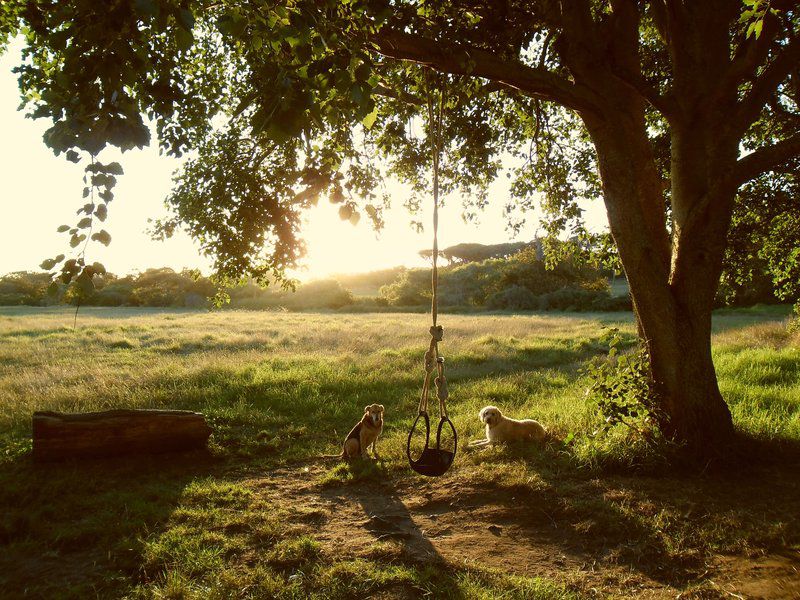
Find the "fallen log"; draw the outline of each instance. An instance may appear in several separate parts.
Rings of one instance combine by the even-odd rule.
[[[36,461],[53,461],[71,458],[98,457],[188,450],[204,446],[212,430],[201,413],[178,410],[131,410],[124,409],[99,412],[80,413],[36,412],[32,416],[33,456]]]

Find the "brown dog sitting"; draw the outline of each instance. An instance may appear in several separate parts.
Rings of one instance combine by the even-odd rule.
[[[351,459],[360,456],[366,460],[368,456],[367,450],[371,444],[373,453],[377,460],[379,457],[376,448],[376,443],[379,436],[382,431],[383,421],[384,406],[379,404],[372,404],[365,407],[363,417],[352,429],[345,438],[343,445],[343,451],[339,458]]]

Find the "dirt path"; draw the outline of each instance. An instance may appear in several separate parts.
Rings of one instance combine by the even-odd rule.
[[[756,598],[796,600],[800,597],[800,555],[786,556],[771,555],[758,558],[709,556],[684,569],[643,560],[640,564],[621,560],[615,550],[553,517],[546,506],[537,505],[523,490],[513,491],[482,488],[452,480],[416,480],[411,484],[362,483],[339,486],[323,486],[319,482],[323,467],[302,465],[273,471],[269,476],[247,482],[259,493],[291,509],[295,516],[292,526],[310,531],[330,555],[490,568],[520,575],[545,577],[587,595],[650,598]]]

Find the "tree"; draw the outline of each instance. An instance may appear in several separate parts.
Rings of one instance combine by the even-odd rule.
[[[710,348],[711,315],[737,188],[765,172],[782,170],[800,151],[798,116],[800,37],[797,3],[790,0],[709,0],[693,2],[666,0],[477,1],[303,0],[273,1],[118,0],[109,4],[84,0],[13,0],[2,3],[0,35],[24,34],[28,45],[19,71],[21,89],[32,116],[53,120],[44,142],[75,160],[80,149],[94,157],[107,143],[126,149],[150,142],[143,114],[154,121],[162,149],[172,154],[193,150],[169,200],[174,215],[158,228],[166,236],[177,226],[185,227],[214,259],[220,277],[279,277],[301,253],[298,215],[322,193],[340,205],[340,217],[356,221],[364,211],[377,226],[381,224],[381,179],[389,173],[411,184],[410,207],[417,205],[428,184],[426,175],[433,146],[426,117],[431,103],[444,110],[442,184],[445,195],[457,189],[469,198],[468,214],[487,201],[487,185],[499,174],[501,151],[519,157],[512,187],[518,203],[526,207],[543,190],[553,230],[581,227],[576,198],[602,196],[632,294],[640,334],[648,350],[661,430],[699,455],[723,446],[734,432],[730,412],[718,389]],[[113,174],[94,160],[92,186],[113,186]],[[70,242],[80,244],[80,223]]]
[[[728,245],[724,261],[724,268],[720,293],[729,301],[748,300],[763,302],[775,298],[788,302],[800,301],[800,180],[797,175],[800,170],[800,161],[790,173],[771,173],[765,174],[743,186],[737,197],[728,234]]]

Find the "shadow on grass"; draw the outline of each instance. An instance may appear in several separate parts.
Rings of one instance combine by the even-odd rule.
[[[374,534],[377,541],[391,540],[401,545],[406,559],[429,566],[442,565],[444,560],[435,547],[416,524],[393,483],[387,476],[385,469],[379,463],[375,464],[370,461],[356,461],[351,464],[344,465],[346,470],[355,472],[355,476],[345,483],[357,482],[357,485],[349,485],[332,488],[330,478],[321,495],[332,502],[347,500],[356,502],[363,508],[365,519],[365,528]],[[337,467],[334,472],[344,470]]]
[[[524,461],[530,482],[531,473],[538,484],[520,483],[503,484],[501,480],[475,483],[471,493],[480,498],[489,498],[504,511],[507,521],[528,532],[532,541],[542,539],[542,530],[553,533],[550,539],[561,545],[565,554],[580,557],[588,563],[625,565],[655,581],[678,588],[703,579],[709,573],[709,559],[716,554],[781,554],[800,543],[800,482],[796,477],[800,464],[800,445],[782,440],[773,443],[743,439],[737,452],[748,451],[749,462],[734,459],[705,471],[684,465],[647,472],[608,468],[584,469],[559,447],[542,450],[513,446],[504,447],[501,455],[488,458],[496,462]],[[532,510],[521,512],[519,506],[529,506]]]
[[[143,538],[162,527],[176,506],[186,485],[191,481],[212,471],[214,463],[206,451],[182,454],[166,454],[129,458],[43,464],[35,464],[28,456],[0,465],[0,568],[0,597],[24,597],[28,587],[35,583],[36,594],[47,598],[112,596],[121,575],[136,580],[141,576]]]
[[[377,402],[387,406],[387,432],[409,426],[415,413],[422,373],[410,372],[404,360],[394,372],[375,373],[370,366],[356,363],[331,363],[323,359],[302,358],[297,360],[279,359],[235,369],[208,369],[185,376],[175,377],[162,373],[143,378],[136,383],[149,391],[153,407],[169,407],[204,411],[214,430],[214,436],[222,452],[244,456],[279,457],[283,460],[292,460],[331,450],[330,444],[338,445],[366,404]],[[571,378],[585,359],[607,351],[602,345],[590,340],[555,349],[522,347],[508,347],[499,355],[490,353],[487,357],[457,357],[454,368],[450,368],[451,389],[487,378],[544,368]],[[454,411],[458,413],[458,402],[453,402]]]

